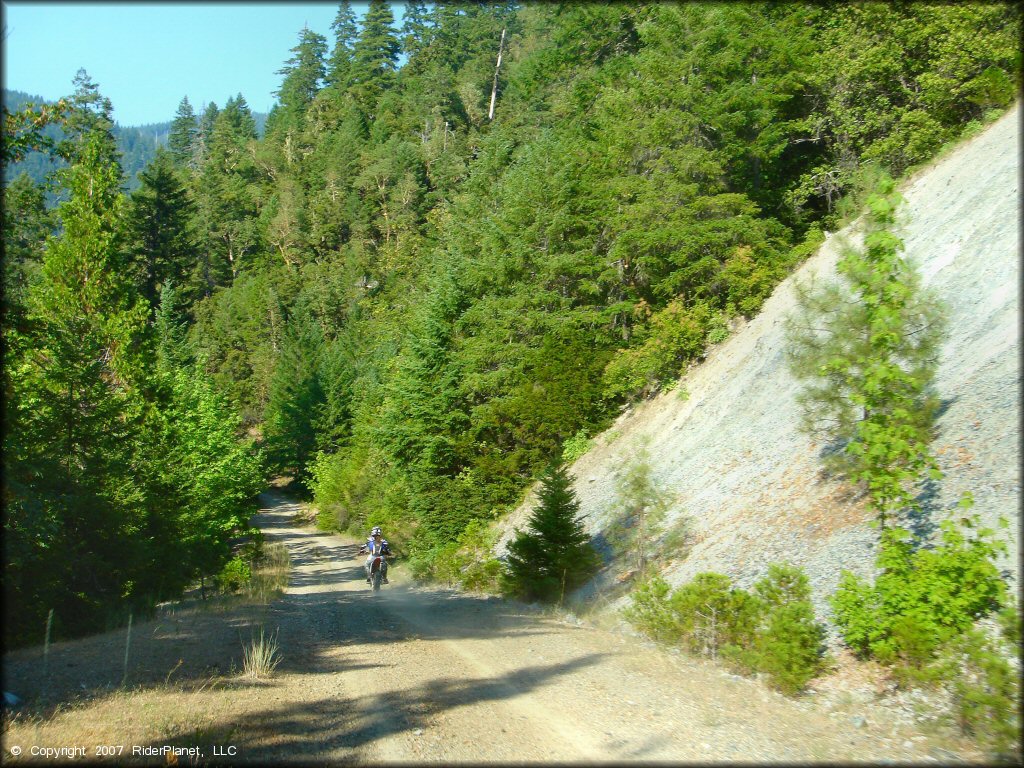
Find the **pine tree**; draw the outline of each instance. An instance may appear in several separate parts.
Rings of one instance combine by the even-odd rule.
[[[161,288],[169,281],[182,287],[192,275],[197,261],[196,249],[191,230],[194,205],[174,169],[171,153],[161,147],[148,167],[139,174],[140,186],[131,196],[128,214],[128,246],[134,262],[134,268],[142,295],[154,310],[158,305]]]
[[[562,602],[566,594],[587,581],[597,571],[601,559],[592,545],[579,517],[579,503],[571,486],[571,481],[564,466],[556,465],[550,468],[541,479],[538,505],[531,517],[526,531],[517,531],[517,537],[509,544],[507,561],[509,585],[514,592],[523,598]]]
[[[431,40],[430,36],[431,32],[430,18],[425,3],[420,0],[407,0],[403,14],[403,22],[401,30],[401,50],[412,60],[419,51],[429,46]]]
[[[330,58],[327,63],[325,79],[327,85],[342,88],[347,87],[350,80],[354,46],[358,32],[354,13],[349,0],[344,0],[339,6],[338,12],[331,26],[334,36],[334,42]]]
[[[184,168],[190,166],[194,161],[194,145],[199,133],[198,120],[186,95],[179,104],[175,118],[172,122],[168,138],[168,147],[175,164],[178,168]]]
[[[826,436],[834,449],[828,465],[865,484],[882,527],[890,516],[915,506],[915,485],[929,473],[934,479],[939,471],[930,448],[938,402],[933,383],[945,330],[942,308],[934,292],[923,287],[915,266],[900,254],[904,243],[893,233],[899,196],[892,179],[885,175],[878,184],[878,191],[869,197],[863,250],[847,247],[838,265],[841,282],[800,293],[798,311],[787,321],[788,363],[794,376],[806,383],[797,400],[803,410],[802,428],[808,433]]]
[[[625,469],[617,484],[617,503],[619,516],[612,528],[610,536],[613,546],[619,553],[633,558],[640,581],[645,578],[647,565],[654,550],[654,541],[662,531],[662,526],[668,504],[668,498],[663,488],[653,477],[649,451],[646,445],[642,445]]]
[[[353,60],[351,69],[350,88],[365,111],[374,113],[379,96],[393,85],[395,72],[400,46],[396,32],[393,27],[394,17],[389,4],[384,0],[371,0],[364,20],[363,27],[353,48]]]
[[[315,97],[325,76],[325,65],[324,60],[327,50],[326,39],[306,27],[300,34],[299,44],[292,49],[293,55],[277,73],[284,76],[280,89],[274,93],[279,97],[279,105],[268,119],[267,134],[297,132],[301,130],[305,113]]]

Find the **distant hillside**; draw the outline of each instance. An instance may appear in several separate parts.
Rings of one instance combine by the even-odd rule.
[[[114,133],[122,158],[122,166],[126,180],[126,187],[130,192],[139,186],[137,175],[154,157],[158,146],[166,145],[171,125],[171,121],[137,126],[123,126],[115,124]],[[41,183],[49,173],[62,165],[61,161],[55,160],[45,153],[32,152],[22,161],[4,168],[4,184],[9,182],[25,171],[36,183]],[[3,104],[9,111],[16,111],[28,103],[51,103],[47,99],[16,90],[3,89]],[[257,130],[261,136],[267,115],[254,113]],[[58,127],[47,127],[47,135],[56,140],[62,135]]]

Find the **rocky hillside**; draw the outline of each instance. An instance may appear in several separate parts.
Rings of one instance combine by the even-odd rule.
[[[798,271],[778,287],[759,315],[743,325],[683,377],[677,387],[623,414],[571,468],[587,525],[600,540],[614,514],[617,478],[639,446],[646,442],[656,477],[674,497],[667,524],[689,526],[691,545],[666,564],[665,577],[676,585],[705,570],[723,571],[744,587],[764,575],[770,562],[787,561],[807,569],[820,615],[828,616],[827,596],[834,591],[843,568],[865,575],[872,571],[878,531],[867,525],[873,516],[851,485],[821,474],[820,446],[798,431],[797,384],[785,366],[783,320],[795,305],[793,282],[834,278],[839,245],[844,237],[856,238],[855,225],[831,237]],[[1020,380],[1018,296],[1019,272],[1019,106],[991,126],[903,184],[906,251],[947,304],[951,331],[936,381],[945,405],[935,446],[946,479],[923,490],[924,515],[908,524],[931,532],[969,489],[983,518],[993,524],[1001,514],[1010,518],[1010,553],[1004,565],[1017,578]],[[534,499],[530,498],[502,524],[502,549],[515,525],[523,526]],[[616,577],[614,566],[599,577],[598,588]]]

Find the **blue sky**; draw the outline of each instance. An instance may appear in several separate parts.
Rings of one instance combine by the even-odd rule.
[[[115,121],[126,126],[171,121],[183,96],[187,96],[197,114],[210,100],[222,107],[227,99],[241,92],[253,111],[269,112],[282,76],[275,74],[289,58],[304,25],[333,41],[330,25],[337,13],[338,3],[267,3],[157,2],[153,3],[3,2],[3,62],[4,87],[54,100],[73,93],[72,79],[82,66],[113,105]],[[359,20],[365,12],[365,3],[351,3]],[[403,3],[391,3],[396,19],[400,20]]]

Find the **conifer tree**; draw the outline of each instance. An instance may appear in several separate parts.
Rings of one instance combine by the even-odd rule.
[[[142,294],[154,311],[158,305],[161,288],[170,280],[181,287],[191,277],[196,263],[196,247],[190,229],[195,206],[173,168],[172,153],[161,147],[148,167],[139,174],[140,186],[131,196],[128,214],[128,246],[132,256],[134,270]]]
[[[4,187],[2,212],[3,262],[3,272],[2,311],[0,315],[0,324],[5,330],[14,326],[20,326],[24,317],[25,301],[29,283],[38,272],[43,253],[43,244],[52,227],[52,216],[46,211],[44,190],[30,179],[25,172]]]
[[[327,48],[326,38],[307,28],[302,29],[298,45],[291,49],[294,54],[277,74],[285,75],[281,87],[275,94],[279,99],[279,104],[268,119],[267,134],[301,130],[305,113],[315,97],[325,76],[325,59]]]
[[[133,474],[135,463],[133,454],[149,367],[146,310],[129,278],[121,245],[123,230],[119,168],[108,160],[108,136],[94,129],[75,144],[75,161],[63,174],[70,199],[60,206],[63,234],[48,241],[39,281],[29,291],[30,349],[12,385],[16,400],[10,426],[17,456],[10,463],[27,469],[15,494],[7,531],[23,542],[22,573],[47,573],[39,585],[26,585],[21,597],[44,596],[66,622],[79,621],[84,629],[99,617],[90,614],[96,606],[116,603],[147,560],[143,545],[135,535],[145,515],[144,496]]]
[[[579,503],[571,486],[571,481],[564,466],[555,464],[542,476],[538,504],[531,517],[526,531],[517,531],[517,537],[509,544],[507,561],[509,585],[513,592],[527,599],[562,602],[566,594],[587,581],[597,570],[600,564],[600,557],[594,549],[579,517]]]
[[[374,112],[378,98],[383,92],[392,86],[400,47],[397,34],[393,27],[394,17],[389,4],[384,0],[371,0],[364,20],[363,27],[353,48],[353,60],[351,70],[350,87],[357,100],[368,113]]]
[[[301,480],[305,479],[307,466],[316,448],[315,423],[326,402],[325,392],[318,375],[324,344],[320,326],[306,313],[292,319],[283,336],[281,347],[270,383],[267,406],[264,415],[264,436],[270,464],[279,470],[293,473]]]
[[[355,16],[349,0],[344,0],[339,6],[337,14],[331,25],[331,29],[334,33],[334,41],[330,57],[327,63],[325,77],[326,85],[344,88],[348,86],[351,74],[350,70],[353,58],[353,49],[358,33]]]
[[[187,96],[185,96],[178,107],[176,115],[171,125],[168,138],[168,148],[176,166],[183,169],[194,162],[194,146],[199,130],[198,122]]]
[[[261,240],[259,221],[257,175],[254,157],[247,147],[256,137],[255,121],[243,97],[239,95],[227,100],[224,109],[217,112],[206,147],[207,157],[197,180],[196,195],[200,224],[205,232],[197,281],[203,285],[204,295],[218,286],[230,284],[258,253]]]
[[[219,109],[215,102],[210,102],[204,109],[198,123],[196,138],[194,143],[192,163],[193,167],[197,169],[204,165],[208,157],[209,146],[215,123],[219,113]]]
[[[407,0],[403,14],[401,49],[411,60],[421,50],[430,45],[430,18],[425,3],[420,0]]]
[[[640,580],[645,578],[647,565],[655,548],[654,541],[662,532],[664,519],[669,500],[664,489],[653,477],[649,451],[645,443],[629,463],[617,483],[617,501],[619,516],[612,528],[610,536],[614,547],[619,553],[633,558]]]
[[[99,142],[92,150],[101,150],[99,161],[111,168],[116,168],[120,179],[121,170],[116,143],[113,133],[112,105],[109,99],[101,94],[97,85],[90,77],[85,69],[79,69],[73,81],[75,91],[70,100],[71,108],[63,127],[65,138],[57,147],[57,153],[71,162],[82,149],[87,137],[93,137]]]

